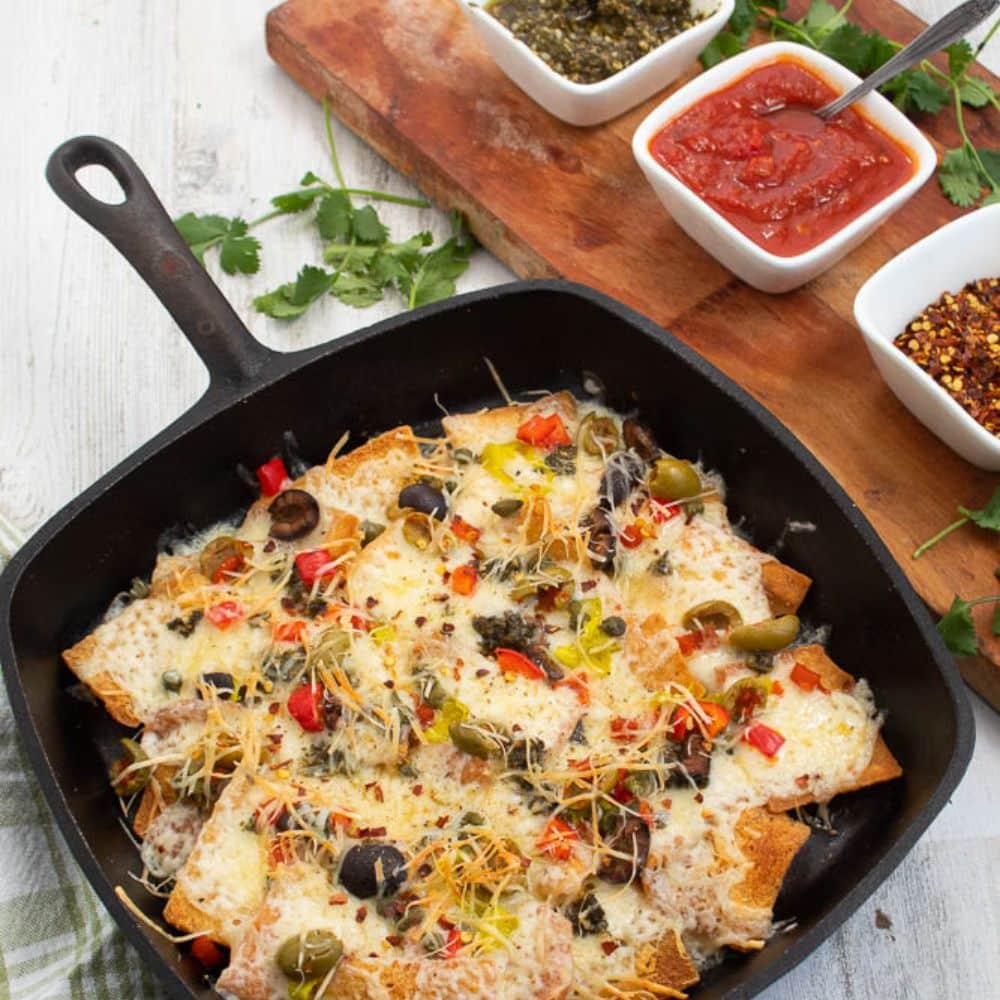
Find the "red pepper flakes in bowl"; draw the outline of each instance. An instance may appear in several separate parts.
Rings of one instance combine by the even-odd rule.
[[[925,371],[989,432],[1000,437],[1000,278],[985,278],[969,283],[956,294],[946,293],[914,319],[895,339],[893,344]]]

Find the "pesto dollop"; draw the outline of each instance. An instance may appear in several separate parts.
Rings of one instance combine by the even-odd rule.
[[[690,0],[490,0],[485,9],[535,52],[559,74],[577,83],[596,83],[612,76],[671,38],[702,20],[705,15],[692,13]]]

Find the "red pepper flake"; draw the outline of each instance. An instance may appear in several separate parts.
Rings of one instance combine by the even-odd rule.
[[[442,829],[446,826],[450,819],[449,815],[442,815],[435,821],[435,825],[438,829]]]
[[[672,798],[664,798],[661,803],[666,810],[672,808]]]
[[[385,837],[387,832],[387,828],[383,826],[382,827],[366,828],[362,828],[357,831],[357,838],[361,839],[378,838]]]
[[[580,584],[582,592],[587,592],[593,589],[597,586],[597,580],[585,580]]]
[[[445,930],[451,930],[455,926],[453,922],[442,916],[443,917],[439,917],[437,922],[440,927]]]
[[[695,801],[700,804],[704,802],[704,797],[702,793],[698,792],[694,797]]]
[[[330,896],[328,901],[329,905],[336,906],[343,905],[348,902],[348,895],[337,893]]]
[[[797,786],[803,789],[807,788],[809,784],[809,774],[804,774],[799,776],[794,780]]]
[[[478,679],[486,676],[490,674],[490,670],[486,668],[480,668],[475,671],[475,675]]]
[[[360,924],[364,922],[368,915],[368,911],[366,906],[360,906],[356,912],[355,920]]]
[[[366,791],[372,791],[373,795],[377,802],[382,803],[384,802],[384,793],[380,786],[376,781],[365,785]]]
[[[369,610],[375,608],[379,604],[379,600],[373,596],[368,596],[366,599],[366,606]]]
[[[894,345],[926,372],[960,405],[990,433],[1000,436],[1000,278],[983,278],[968,284],[956,294],[947,293],[926,308],[894,341]]]
[[[420,797],[423,793],[423,788],[422,784],[415,784],[412,788],[412,792],[415,796]]]
[[[396,934],[387,935],[385,939],[390,946],[396,948],[400,947],[403,943],[404,939],[402,935]]]
[[[279,702],[273,702],[269,704],[268,709],[269,714],[274,715],[278,714],[281,706]]]
[[[418,628],[422,628],[426,624],[427,620],[426,616],[421,615],[415,618],[415,623]]]
[[[395,687],[395,682],[390,679],[383,681],[383,686],[390,690]]]
[[[603,953],[607,956],[612,955],[620,946],[618,942],[610,940],[601,942],[601,946]]]

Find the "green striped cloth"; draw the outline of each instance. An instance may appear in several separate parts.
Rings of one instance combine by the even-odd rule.
[[[70,854],[36,783],[15,726],[5,687],[0,682],[0,1000],[166,1000],[166,996],[118,930]],[[0,569],[20,540],[19,533],[0,515]]]

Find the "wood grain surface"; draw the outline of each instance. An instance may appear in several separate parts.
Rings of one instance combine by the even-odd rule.
[[[267,18],[270,54],[311,94],[329,97],[335,115],[403,172],[440,207],[463,211],[481,242],[523,276],[558,275],[593,286],[631,305],[683,339],[742,385],[788,425],[825,465],[867,515],[932,609],[941,614],[956,594],[990,594],[999,555],[996,538],[974,530],[961,532],[916,563],[909,557],[916,545],[942,527],[942,495],[971,507],[986,501],[997,478],[974,468],[954,454],[905,410],[878,375],[852,320],[853,298],[866,278],[902,249],[960,214],[931,183],[843,262],[800,291],[771,297],[742,284],[681,231],[663,210],[635,164],[630,149],[631,133],[663,94],[610,123],[584,130],[564,124],[545,112],[502,74],[468,26],[458,4],[431,0],[338,0],[288,0]],[[962,663],[968,682],[1000,708],[1000,642],[987,626],[990,609],[982,608],[980,635],[985,656]],[[892,2],[858,0],[852,11],[865,23],[904,41],[918,32],[921,23]],[[998,145],[997,115],[974,115],[974,136],[986,146]],[[959,141],[948,115],[924,122],[939,148]]]
[[[91,132],[109,136],[133,152],[173,215],[186,211],[263,214],[270,195],[293,188],[306,168],[329,175],[321,117],[313,101],[266,57],[263,20],[275,0],[171,0],[159,3],[109,0],[7,0],[4,10],[17,33],[0,66],[0,106],[9,142],[0,163],[5,228],[0,248],[5,304],[0,339],[0,509],[27,533],[192,404],[207,384],[204,371],[163,310],[107,243],[67,211],[46,187],[42,174],[48,152],[70,135]],[[811,958],[765,992],[761,1000],[987,1000],[1000,996],[1000,883],[1000,716],[974,697],[978,740],[971,768],[952,800],[901,866]],[[319,252],[307,218],[278,221],[258,231],[264,242],[263,269],[253,278],[222,276],[214,259],[208,267],[256,337],[283,351],[322,343],[401,310],[393,298],[367,310],[352,310],[330,299],[315,305],[305,319],[289,325],[255,314],[251,299],[292,276]],[[335,124],[342,163],[350,182],[414,194],[413,185],[363,142]],[[15,839],[0,814],[0,883],[46,850],[42,831],[33,840]],[[387,205],[380,213],[400,238],[422,228],[448,231],[441,214]],[[464,291],[508,280],[512,273],[492,255],[480,251],[459,287]],[[957,0],[905,0],[927,19],[955,6]],[[66,978],[47,989],[41,983],[31,1000],[65,1000],[72,992]],[[47,896],[40,896],[37,910],[23,915],[44,934]],[[944,524],[956,500],[936,489],[937,517]],[[1000,39],[994,39],[985,61],[1000,71]],[[98,175],[85,180],[99,195],[114,190]],[[0,1000],[8,998],[0,971]],[[140,1000],[166,1000],[160,992]]]

